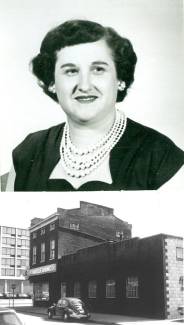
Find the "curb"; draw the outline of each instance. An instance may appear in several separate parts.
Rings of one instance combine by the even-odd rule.
[[[47,315],[47,312],[43,310],[42,312],[41,310],[39,311],[34,309],[30,309],[29,311],[29,308],[25,309],[20,307],[15,307],[16,312],[18,312],[28,314],[32,314],[43,315]]]

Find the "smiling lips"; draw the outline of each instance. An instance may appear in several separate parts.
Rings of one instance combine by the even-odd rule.
[[[83,96],[76,96],[75,99],[76,100],[81,103],[90,103],[95,101],[98,97],[97,96],[87,95],[86,96],[82,95]]]

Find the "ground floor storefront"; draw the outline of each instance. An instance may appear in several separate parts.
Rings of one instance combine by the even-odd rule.
[[[60,291],[58,290],[60,285],[60,281],[57,272],[57,266],[55,262],[54,264],[44,265],[46,266],[31,269],[29,278],[33,286],[33,305],[39,307],[46,307],[50,305],[53,301],[57,301],[59,299],[60,295]]]

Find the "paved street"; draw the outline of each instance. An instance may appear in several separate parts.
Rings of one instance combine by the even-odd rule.
[[[18,314],[21,319],[25,324],[26,325],[41,325],[43,324],[54,325],[62,323],[63,324],[67,324],[58,319],[56,320],[49,320],[46,315],[29,315],[23,314],[18,313]],[[71,321],[70,324],[71,325],[72,325]]]
[[[16,309],[18,313],[20,318],[24,321],[25,325],[41,325],[44,323],[48,325],[67,324],[74,325],[78,324],[89,325],[141,325],[177,325],[181,324],[170,320],[156,320],[145,318],[135,317],[120,315],[115,315],[96,313],[92,313],[92,315],[91,319],[87,322],[79,322],[72,321],[68,322],[68,323],[61,320],[61,318],[55,318],[51,320],[49,320],[46,313],[46,309],[42,308],[24,308],[18,307]]]
[[[69,323],[63,322],[60,318],[49,320],[47,316],[47,308],[39,307],[32,307],[32,299],[15,299],[14,302],[15,309],[20,317],[26,325],[39,325],[46,324],[50,325],[65,324],[75,325],[73,324],[94,325],[135,325],[176,325],[180,323],[169,320],[156,320],[145,318],[121,315],[114,315],[98,313],[92,313],[91,320],[87,322],[76,322],[70,321]],[[7,307],[13,308],[13,303],[12,299],[0,299],[0,307]]]

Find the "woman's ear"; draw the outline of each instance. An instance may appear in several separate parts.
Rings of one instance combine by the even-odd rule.
[[[118,89],[119,91],[123,91],[125,89],[126,85],[124,81],[120,81],[119,79],[118,84]]]

